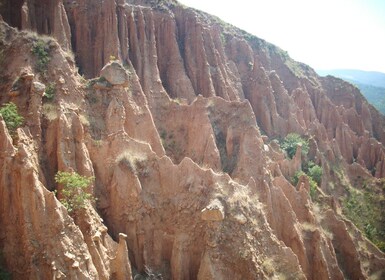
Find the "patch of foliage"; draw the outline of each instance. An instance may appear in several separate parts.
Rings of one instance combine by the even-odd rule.
[[[55,83],[51,83],[47,86],[46,87],[45,93],[44,95],[48,100],[52,100],[54,97],[56,92]]]
[[[0,109],[0,114],[5,122],[6,125],[11,134],[15,133],[17,128],[21,126],[24,120],[24,118],[18,114],[17,106],[13,103],[11,102],[3,105]]]
[[[180,145],[176,140],[174,135],[173,132],[166,133],[168,132],[166,131],[161,129],[160,131],[160,135],[162,143],[163,146],[167,154],[172,156],[172,158],[178,161],[182,155],[183,153],[183,151]]]
[[[5,59],[5,51],[4,50],[0,50],[0,65],[2,65],[4,63]]]
[[[357,190],[353,188],[348,188],[348,197],[343,202],[343,212],[365,235],[371,241],[381,250],[385,253],[385,210],[383,206],[385,203],[384,190],[378,192],[374,191],[375,187],[374,183],[366,183],[363,190]]]
[[[307,174],[319,185],[321,182],[323,171],[322,167],[318,165],[314,164],[314,162],[310,161],[309,162],[307,165]]]
[[[47,70],[47,66],[50,60],[49,51],[49,45],[43,40],[39,39],[33,44],[32,48],[32,52],[37,58],[37,63],[36,67],[39,72],[43,73]]]
[[[3,254],[4,253],[0,252],[0,280],[8,280],[12,279],[11,275],[12,274],[7,271],[6,270],[2,265],[3,261],[4,262],[3,258]]]
[[[317,183],[314,179],[314,178],[302,171],[303,170],[296,172],[292,179],[292,181],[293,185],[297,185],[300,177],[303,176],[307,177],[309,181],[310,189],[310,196],[314,202],[315,199],[316,201],[317,195]]]
[[[11,276],[11,274],[1,267],[0,268],[0,280],[8,280],[12,279]]]
[[[281,141],[280,145],[281,149],[285,151],[291,160],[294,156],[298,145],[302,145],[302,155],[306,156],[309,150],[309,144],[307,139],[302,138],[299,134],[295,133],[290,133]]]
[[[371,104],[379,111],[384,115],[385,115],[385,88],[383,87],[378,87],[370,85],[364,84],[354,81],[346,79],[348,81],[354,84],[359,88],[361,92],[366,98],[370,104]]]
[[[90,79],[86,81],[86,88],[89,89],[90,89],[96,85],[99,85],[100,87],[111,88],[112,86],[105,78],[101,76],[101,77]]]
[[[60,200],[67,209],[69,213],[80,209],[85,208],[87,201],[93,202],[95,200],[92,195],[86,192],[86,190],[91,184],[95,179],[92,177],[86,177],[82,176],[75,172],[66,172],[58,171],[54,178],[56,182],[63,185],[63,189],[61,192],[62,197]]]

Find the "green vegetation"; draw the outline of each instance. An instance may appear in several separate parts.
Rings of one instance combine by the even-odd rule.
[[[8,280],[12,279],[11,276],[11,274],[1,267],[0,268],[0,280]]]
[[[319,185],[321,182],[323,171],[321,166],[317,165],[310,161],[308,164],[308,172],[307,172],[310,177]]]
[[[323,172],[322,166],[316,165],[313,161],[309,161],[304,164],[303,169],[304,170],[299,171],[293,176],[292,181],[293,185],[297,185],[300,177],[302,176],[306,176],[308,178],[310,187],[310,196],[312,200],[316,200],[317,196],[317,188],[321,183],[322,176]]]
[[[174,135],[173,132],[168,133],[165,130],[161,129],[160,131],[160,135],[162,143],[163,146],[167,154],[172,156],[172,158],[178,161],[178,158],[179,160],[181,156],[183,151],[180,145],[176,140]]]
[[[24,118],[18,114],[17,106],[13,103],[11,102],[3,105],[0,109],[0,114],[5,122],[7,127],[11,134],[15,134],[17,128],[21,126],[24,120]]]
[[[54,97],[56,92],[55,83],[51,83],[47,86],[46,87],[45,93],[44,95],[48,100],[52,100]]]
[[[32,47],[32,52],[37,58],[36,70],[42,73],[43,73],[47,70],[47,66],[50,60],[49,51],[49,47],[48,43],[41,39],[38,39],[34,44]]]
[[[382,182],[382,190],[376,189],[376,184],[367,182],[363,185],[363,190],[357,190],[352,187],[348,188],[348,196],[343,201],[343,212],[365,235],[371,241],[381,250],[385,253],[385,209],[383,206],[385,202],[384,191],[385,193],[385,182]]]
[[[378,72],[357,70],[347,69],[337,69],[333,70],[317,70],[317,73],[322,76],[331,75],[342,79],[356,86],[361,92],[368,101],[371,104],[380,112],[385,115],[385,73]]]
[[[297,185],[300,177],[303,176],[307,177],[309,181],[310,189],[310,198],[311,196],[312,200],[316,200],[317,196],[317,183],[314,179],[313,177],[301,170],[301,171],[296,172],[292,179],[292,181],[293,185]],[[322,169],[321,170],[322,172]]]
[[[61,192],[62,197],[60,200],[67,209],[69,213],[73,212],[80,209],[85,208],[87,200],[93,202],[94,200],[93,196],[85,191],[90,185],[94,179],[93,177],[86,177],[82,176],[75,172],[65,172],[59,171],[55,176],[55,181],[58,183],[63,185],[63,189]]]
[[[298,134],[294,133],[289,133],[283,140],[280,144],[282,150],[286,151],[287,155],[291,160],[293,158],[296,152],[297,148],[298,145],[302,145],[302,155],[306,156],[309,150],[309,146],[308,141],[303,138]]]
[[[5,59],[5,51],[4,50],[0,50],[0,65],[2,65],[4,63]]]
[[[356,85],[368,101],[371,104],[379,111],[383,114],[385,115],[385,88],[381,87],[371,86],[373,85],[368,85],[360,83],[353,81],[349,81],[352,83]]]
[[[97,85],[102,88],[111,88],[112,86],[105,78],[101,76],[101,77],[94,78],[92,79],[86,80],[86,88],[89,89],[90,89],[96,85]]]
[[[3,254],[0,250],[0,280],[8,280],[12,279],[11,275],[12,274],[5,270],[5,269],[2,265],[3,262],[4,264],[3,255]]]

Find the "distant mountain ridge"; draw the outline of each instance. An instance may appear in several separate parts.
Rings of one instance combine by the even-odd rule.
[[[371,104],[378,110],[385,115],[385,73],[372,71],[368,71],[347,69],[336,69],[332,70],[317,70],[317,73],[322,76],[331,75],[340,78],[353,84],[358,87],[367,100]]]
[[[349,69],[335,69],[331,70],[317,70],[317,71],[321,76],[332,75],[346,80],[346,79],[355,81],[364,84],[385,88],[385,73],[373,71],[368,71]]]

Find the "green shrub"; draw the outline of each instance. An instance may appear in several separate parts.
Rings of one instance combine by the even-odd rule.
[[[308,178],[310,187],[310,196],[314,201],[317,197],[317,182],[310,176],[301,170],[301,171],[296,172],[292,179],[292,181],[293,185],[297,185],[300,177],[302,176],[306,176]]]
[[[299,134],[293,133],[289,133],[283,140],[280,145],[282,150],[286,151],[286,152],[290,159],[294,157],[298,145],[302,145],[302,155],[306,156],[309,150],[309,146],[308,141],[302,138]]]
[[[74,211],[85,207],[87,201],[95,201],[92,195],[86,192],[87,187],[93,182],[94,178],[92,177],[86,177],[82,176],[75,172],[65,172],[59,171],[55,176],[55,181],[58,183],[63,185],[63,189],[61,192],[62,196],[61,201],[62,203],[67,209],[70,213]]]
[[[14,103],[10,102],[3,105],[0,109],[0,114],[5,122],[7,127],[11,134],[14,134],[17,128],[21,126],[24,120],[24,118],[18,114],[17,107]]]
[[[47,70],[47,66],[50,60],[49,53],[49,45],[44,41],[40,39],[36,41],[32,47],[32,52],[37,58],[37,63],[36,67],[39,72],[43,73]]]
[[[46,87],[45,93],[44,95],[47,99],[52,100],[54,97],[56,92],[55,83],[51,83],[47,86]]]
[[[314,165],[308,169],[308,175],[319,185],[321,182],[323,171],[322,167],[318,165]]]

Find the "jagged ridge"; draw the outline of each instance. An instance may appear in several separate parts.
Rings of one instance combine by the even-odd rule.
[[[289,279],[314,278],[331,279],[381,277],[385,256],[370,243],[347,221],[338,214],[338,195],[343,195],[342,184],[333,187],[327,182],[337,180],[333,165],[338,164],[352,182],[359,176],[368,179],[384,176],[384,120],[350,84],[330,78],[321,79],[308,67],[293,61],[278,48],[198,12],[173,3],[140,5],[144,1],[88,1],[62,2],[27,1],[10,7],[16,11],[24,4],[19,22],[13,25],[55,35],[62,47],[51,42],[50,52],[51,58],[46,74],[37,73],[34,66],[36,62],[30,52],[33,39],[2,25],[2,53],[5,54],[2,91],[9,92],[15,79],[22,75],[20,68],[32,79],[24,81],[16,94],[1,95],[1,103],[13,100],[28,119],[13,148],[3,123],[2,142],[2,199],[20,200],[20,196],[33,197],[22,189],[14,193],[9,193],[10,186],[33,182],[36,190],[54,189],[53,176],[57,170],[75,170],[84,175],[96,175],[94,191],[99,200],[97,207],[112,237],[117,239],[120,232],[126,233],[130,260],[136,270],[143,271],[145,265],[162,272],[167,279],[259,279],[285,276]],[[95,254],[91,237],[103,232],[103,238],[108,238],[95,213],[86,213],[85,225],[82,219],[75,220],[84,237],[56,249],[59,254],[52,254],[51,243],[39,242],[43,237],[36,237],[29,231],[18,239],[11,233],[24,231],[25,226],[44,219],[39,213],[30,218],[24,205],[36,204],[38,209],[45,209],[44,203],[40,202],[14,204],[16,211],[2,208],[0,224],[9,230],[2,233],[0,247],[4,251],[7,266],[17,279],[28,275],[30,279],[49,278],[58,273],[86,278],[131,277],[102,257],[104,249],[114,254],[104,240]],[[268,138],[285,136],[289,131],[312,136],[309,158],[322,165],[324,173],[320,190],[320,214],[308,195],[309,185],[305,180],[295,188],[288,181],[301,166],[301,153],[289,161]],[[73,45],[80,71],[88,77],[98,76],[102,66],[114,56],[125,64],[129,72],[127,86],[96,84],[88,86],[82,84],[71,59],[62,49],[69,49]],[[36,81],[56,84],[54,118],[42,114],[42,96],[34,94],[32,85]],[[8,172],[21,175],[24,169],[16,164],[18,159],[34,158],[33,180],[16,176],[6,180]],[[33,242],[37,238],[39,250],[50,254],[35,255],[36,250],[30,249],[31,258],[24,257],[22,269],[14,262],[19,255],[10,252],[26,252],[23,243]],[[32,9],[33,4],[45,8],[43,14],[47,24],[42,26],[22,18],[34,18],[39,9]],[[67,248],[76,252],[80,266],[64,262]],[[7,217],[23,220],[19,228],[10,223]],[[60,23],[48,20],[58,13],[62,14]],[[121,267],[131,267],[122,256]],[[21,57],[16,49],[21,46],[25,48]],[[89,125],[81,120],[83,115],[89,117]],[[82,251],[70,244],[82,244]],[[72,227],[77,228],[72,220],[68,218]],[[325,194],[335,194],[335,200]],[[260,129],[268,136],[262,138]],[[67,213],[61,207],[58,213]],[[64,234],[72,238],[75,233]],[[58,225],[67,228],[63,222]]]

